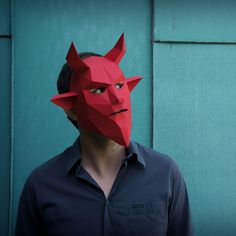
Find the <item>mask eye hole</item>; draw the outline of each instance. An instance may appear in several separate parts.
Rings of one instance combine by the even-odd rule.
[[[115,84],[115,88],[117,89],[121,89],[123,87],[124,83],[123,82],[119,82]]]
[[[90,92],[94,94],[100,94],[104,92],[105,92],[106,88],[100,87],[102,88],[98,88],[90,89]]]

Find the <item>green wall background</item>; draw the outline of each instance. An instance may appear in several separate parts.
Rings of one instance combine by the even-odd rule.
[[[0,167],[1,200],[0,204],[0,235],[13,235],[19,196],[26,178],[34,168],[55,155],[72,143],[78,134],[66,119],[62,111],[48,101],[56,92],[56,80],[71,41],[75,41],[78,51],[93,51],[104,54],[112,47],[122,32],[125,32],[127,52],[121,64],[126,76],[143,75],[144,78],[132,94],[133,120],[132,139],[172,156],[182,171],[188,187],[196,236],[236,235],[236,183],[236,144],[236,109],[236,32],[234,28],[236,17],[234,13],[236,2],[232,0],[199,1],[183,0],[152,0],[124,1],[94,0],[90,1],[22,0],[0,0],[0,48],[1,52],[0,63],[0,73],[3,91],[0,96],[1,107],[5,110],[1,118]]]
[[[10,166],[11,162],[11,63],[11,19],[10,15],[11,11],[11,6],[9,0],[1,0],[0,3],[0,77],[1,85],[0,102],[0,106],[2,110],[0,118],[0,235],[8,235],[10,206],[10,192],[11,170]]]
[[[191,0],[155,0],[154,9],[154,42],[153,60],[154,94],[153,107],[154,111],[153,128],[153,147],[174,157],[182,171],[185,177],[188,187],[195,231],[196,236],[231,236],[236,235],[236,125],[236,34],[234,27],[236,20],[236,2],[232,0],[204,0],[197,1]]]

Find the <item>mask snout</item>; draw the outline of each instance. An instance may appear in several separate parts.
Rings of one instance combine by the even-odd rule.
[[[124,102],[124,98],[122,98],[119,94],[114,88],[110,87],[108,90],[108,94],[111,104],[116,105],[116,104],[120,104]]]

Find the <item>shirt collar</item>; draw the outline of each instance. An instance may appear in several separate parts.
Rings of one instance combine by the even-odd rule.
[[[79,136],[71,147],[70,147],[68,155],[66,169],[67,173],[69,173],[76,163],[80,162],[81,158],[80,143],[80,138]],[[127,149],[127,155],[125,159],[123,160],[127,160],[135,156],[138,163],[145,167],[145,161],[139,147],[139,144],[136,143],[131,141]]]
[[[127,158],[129,158],[131,156],[136,156],[138,163],[139,163],[144,167],[146,167],[145,161],[143,157],[142,152],[140,150],[140,145],[138,143],[134,142],[131,141],[127,149],[127,155],[128,153]]]
[[[75,165],[76,163],[80,162],[81,158],[80,144],[80,140],[79,136],[71,147],[70,146],[69,153],[67,155],[67,161],[66,170],[68,174]]]

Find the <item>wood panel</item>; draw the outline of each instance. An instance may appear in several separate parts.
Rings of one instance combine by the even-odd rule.
[[[174,158],[182,170],[188,186],[196,236],[209,235],[235,235],[236,231],[235,221],[236,215],[236,190],[235,186],[236,172],[236,147],[235,143],[236,137],[236,82],[235,78],[236,72],[236,45],[210,45],[188,44],[155,44],[154,49],[154,148],[170,155]]]
[[[0,37],[4,35],[5,36],[9,36],[10,34],[11,23],[10,19],[11,7],[10,0],[1,0],[0,3]]]
[[[235,11],[236,7],[236,1],[232,0],[177,0],[154,0],[154,9],[155,15],[154,19],[155,23],[154,36],[154,40],[165,41],[185,41],[192,42],[190,41],[199,42],[236,42],[236,33],[235,29],[236,17]]]
[[[0,59],[0,79],[1,83],[0,102],[1,111],[0,126],[0,187],[0,233],[3,236],[8,236],[8,224],[10,201],[10,153],[11,147],[10,143],[11,139],[11,44],[10,39],[0,38],[0,50],[1,54]]]

